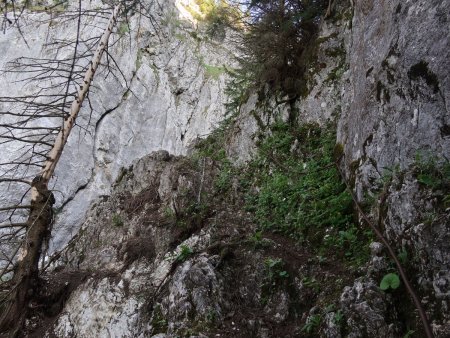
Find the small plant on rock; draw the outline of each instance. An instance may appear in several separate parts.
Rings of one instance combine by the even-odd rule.
[[[320,285],[318,281],[317,281],[315,277],[304,277],[302,280],[302,282],[304,286],[312,289],[316,292],[319,292],[320,290]]]
[[[153,312],[153,315],[151,323],[153,329],[152,332],[154,334],[163,333],[167,331],[168,325],[167,321],[163,314],[162,310],[161,305],[157,304]]]
[[[170,218],[175,218],[176,215],[174,210],[171,207],[167,206],[165,207],[164,207],[163,211],[163,215],[167,218],[172,219]]]
[[[289,277],[289,273],[284,269],[284,264],[281,258],[275,259],[270,258],[266,259],[265,264],[267,272],[267,280],[269,285],[274,286],[281,281],[288,278]]]
[[[391,289],[395,290],[396,289],[400,286],[400,281],[399,276],[395,273],[387,273],[383,278],[380,284],[380,288],[384,291]]]
[[[308,317],[306,324],[303,326],[302,331],[303,331],[309,334],[312,333],[317,330],[317,329],[320,325],[321,321],[322,318],[320,314],[316,314]]]
[[[261,231],[257,231],[251,236],[250,236],[248,240],[251,245],[253,248],[254,249],[258,249],[270,246],[270,242],[269,240],[264,238],[263,236],[263,232]]]
[[[193,254],[193,250],[189,247],[186,245],[181,245],[181,250],[176,259],[176,261],[180,262],[184,262]]]
[[[419,183],[423,186],[436,190],[440,189],[444,191],[450,187],[450,161],[440,159],[435,156],[429,154],[417,153],[415,160],[415,174]]]
[[[341,310],[339,310],[335,312],[333,319],[333,323],[336,325],[341,326],[343,322],[344,316],[344,315]]]
[[[112,218],[112,222],[115,227],[122,227],[124,224],[123,220],[119,214],[113,214]]]

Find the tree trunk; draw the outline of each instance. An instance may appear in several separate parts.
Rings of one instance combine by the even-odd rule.
[[[42,172],[42,177],[46,183],[50,180],[61,155],[82,105],[83,102],[89,90],[92,81],[101,59],[103,53],[107,45],[111,33],[115,25],[121,6],[119,3],[114,9],[110,19],[109,23],[102,36],[88,68],[83,79],[83,83],[80,87],[76,98],[72,103],[69,116],[65,120],[62,128],[58,135],[52,148],[49,153]]]
[[[32,182],[31,210],[28,218],[26,235],[11,283],[11,289],[0,315],[0,337],[17,337],[23,327],[28,311],[28,305],[38,280],[38,265],[44,240],[50,236],[50,231],[53,219],[52,208],[54,201],[53,195],[48,189],[48,183],[53,174],[85,98],[89,90],[91,82],[100,63],[102,55],[107,45],[121,7],[120,2],[114,9],[107,27],[102,36],[84,77],[83,83],[79,88],[76,99],[72,103],[69,116],[65,119],[63,127],[57,136],[54,144],[49,153],[42,172]]]
[[[6,337],[16,337],[24,322],[27,312],[28,301],[33,294],[38,278],[38,264],[41,253],[42,244],[46,238],[50,236],[50,230],[53,218],[52,206],[55,202],[52,192],[50,192],[40,176],[37,176],[32,183],[32,190],[33,198],[31,202],[31,208],[27,223],[27,231],[11,284],[13,288],[3,308],[3,312],[0,318],[0,330]]]

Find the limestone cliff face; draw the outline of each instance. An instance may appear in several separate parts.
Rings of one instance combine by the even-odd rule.
[[[60,172],[71,173],[72,181],[57,183],[65,195],[64,208],[58,219],[54,245],[59,248],[75,235],[69,245],[57,256],[43,282],[41,299],[50,308],[30,319],[29,328],[39,337],[301,337],[309,334],[306,324],[313,326],[315,318],[321,320],[320,337],[400,337],[406,333],[404,313],[397,311],[397,296],[378,289],[380,274],[390,266],[378,242],[371,245],[372,257],[358,278],[346,274],[346,267],[334,262],[327,264],[315,263],[316,258],[293,242],[274,235],[263,239],[249,238],[258,226],[243,206],[242,193],[233,182],[231,198],[222,198],[215,188],[216,164],[210,159],[186,158],[190,145],[210,132],[224,118],[225,78],[220,67],[233,65],[233,46],[226,41],[206,40],[190,21],[181,19],[178,9],[184,2],[167,2],[152,9],[159,25],[157,32],[151,22],[131,20],[130,40],[115,47],[128,84],[114,79],[99,82],[92,95],[96,105],[91,133],[75,137],[65,153]],[[375,201],[368,212],[399,253],[407,249],[412,265],[408,272],[425,306],[436,336],[445,337],[450,334],[449,320],[450,218],[448,206],[438,203],[447,192],[426,180],[430,163],[437,166],[450,158],[449,67],[448,0],[392,1],[358,1],[338,1],[335,15],[321,24],[316,63],[310,70],[309,94],[298,102],[295,108],[304,122],[338,121],[337,143],[342,146],[341,169],[360,202]],[[263,116],[257,122],[251,112],[260,108],[254,94],[241,108],[226,143],[227,155],[237,163],[243,163],[253,156],[261,126],[271,124],[274,116]],[[22,41],[10,36],[0,46],[7,59],[17,56],[6,41]],[[276,273],[289,273],[292,282],[288,285],[283,278],[269,279],[268,274],[275,265]],[[284,117],[293,108],[268,102]],[[320,312],[330,298],[338,299],[339,307]],[[270,257],[282,257],[290,267],[279,266]],[[31,54],[44,51],[37,38]],[[45,29],[30,22],[27,30]],[[317,290],[318,280],[329,287]],[[254,251],[254,245],[261,245],[263,251]],[[343,315],[345,325],[335,319]],[[197,206],[209,204],[207,211]]]
[[[443,329],[436,321],[436,333],[448,332],[448,301],[450,280],[450,253],[448,244],[450,239],[450,216],[448,206],[438,205],[439,197],[448,193],[426,183],[420,173],[424,174],[428,167],[447,161],[450,157],[450,138],[449,129],[450,115],[448,102],[450,93],[448,69],[450,65],[448,25],[448,1],[384,2],[361,1],[355,4],[351,33],[347,44],[348,84],[343,95],[343,107],[339,125],[338,141],[344,145],[345,168],[348,179],[354,182],[354,189],[362,201],[367,194],[379,194],[382,175],[392,177],[392,181],[384,186],[384,201],[379,200],[380,209],[377,214],[387,237],[400,253],[405,246],[415,253],[416,275],[412,278],[422,289],[431,292],[423,301],[434,303],[428,310],[442,313],[447,328]]]

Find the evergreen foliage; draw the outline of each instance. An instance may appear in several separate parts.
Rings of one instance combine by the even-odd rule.
[[[201,14],[193,14],[197,19],[206,22],[207,26],[207,33],[214,38],[224,38],[226,26],[235,28],[239,25],[241,17],[241,13],[238,8],[238,6],[233,5],[232,2],[223,0],[195,0],[195,2],[198,6]]]
[[[247,33],[244,38],[245,52],[247,56],[245,67],[249,67],[254,70],[255,83],[257,87],[262,88],[267,84],[271,92],[289,96],[292,100],[307,93],[307,74],[308,66],[315,53],[315,48],[320,16],[324,13],[327,1],[319,0],[253,0],[248,2],[250,19],[247,23]]]

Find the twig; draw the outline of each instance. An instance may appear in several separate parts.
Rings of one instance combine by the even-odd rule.
[[[205,170],[206,158],[203,158],[203,166],[201,179],[199,189],[197,201],[198,204],[200,204],[201,200],[201,194],[204,180]]]

